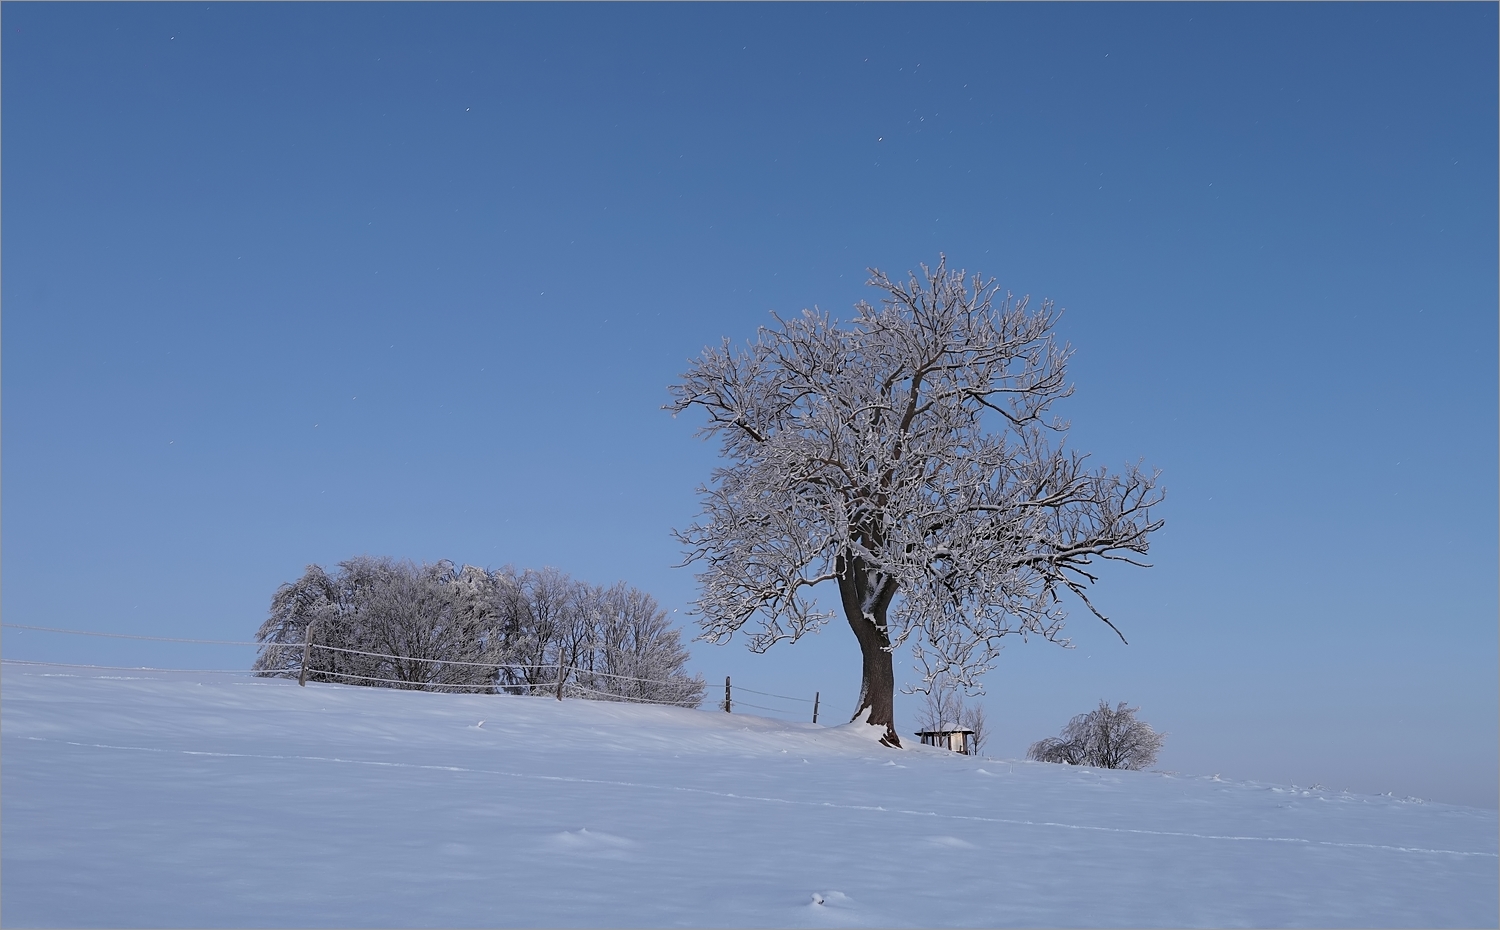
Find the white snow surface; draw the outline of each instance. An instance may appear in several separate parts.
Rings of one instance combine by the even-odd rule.
[[[45,669],[6,663],[0,693],[0,920],[7,926],[1200,926],[1496,926],[1499,908],[1496,811],[1201,776],[1124,772],[968,757],[917,745],[898,752],[875,744],[866,725],[825,727],[722,712],[544,698],[444,695],[222,675]]]

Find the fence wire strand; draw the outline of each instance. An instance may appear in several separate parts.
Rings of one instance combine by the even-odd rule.
[[[309,644],[297,643],[269,643],[265,644],[293,650],[307,645],[312,648],[371,657],[436,664],[442,664],[503,670],[516,669],[549,671],[562,670],[620,680],[662,684],[676,684],[673,680],[635,677],[569,665],[547,664],[524,664],[505,661],[481,662],[398,656],[314,643]]]
[[[735,690],[741,690],[759,695],[808,703],[814,703],[813,699],[809,699],[782,695],[764,692],[738,686],[733,686]]]
[[[788,713],[784,709],[770,708],[745,702],[735,698],[732,702],[733,706],[738,707],[744,706],[767,711],[774,713],[781,714]],[[722,701],[720,701],[718,706],[722,707]]]
[[[368,681],[414,686],[407,690],[423,690],[434,688],[486,689],[490,690],[507,687],[499,684],[449,684],[438,682],[418,682],[406,680],[382,678],[326,669],[309,669],[310,681],[312,675],[331,675]],[[523,686],[509,686],[510,687],[525,687]]]
[[[659,700],[641,697],[633,697],[599,690],[576,684],[571,686],[564,684],[565,694],[569,689],[589,692],[617,699],[616,703],[642,703],[668,706],[691,707],[698,707],[703,702],[669,701]]]

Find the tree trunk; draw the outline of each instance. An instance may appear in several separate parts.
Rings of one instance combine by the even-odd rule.
[[[852,719],[859,719],[868,709],[867,723],[874,726],[883,726],[885,731],[880,740],[883,745],[900,748],[901,743],[894,727],[894,682],[893,659],[884,625],[885,604],[877,605],[874,621],[865,617],[861,608],[865,599],[860,596],[859,583],[847,573],[839,582],[844,611],[862,651],[862,682],[858,706]]]

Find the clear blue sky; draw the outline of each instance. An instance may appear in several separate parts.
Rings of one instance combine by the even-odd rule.
[[[1151,571],[1108,571],[1097,596],[1131,641],[1074,612],[1075,650],[1016,643],[987,680],[992,752],[1015,755],[1103,697],[1133,702],[1168,738],[1164,769],[1497,805],[1497,9],[1494,4],[792,5],[5,4],[3,8],[3,609],[6,622],[174,636],[249,639],[279,582],[359,553],[563,569],[596,583],[627,579],[682,612],[695,591],[669,530],[690,520],[716,451],[660,409],[669,385],[703,346],[814,303],[841,314],[864,294],[865,267],[905,271],[937,256],[1068,308],[1060,328],[1074,346],[1071,443],[1113,466],[1140,458],[1162,469],[1168,495]],[[767,691],[824,698],[826,719],[846,718],[857,696],[858,651],[842,620],[817,637],[761,655],[695,643],[693,669]],[[7,658],[239,668],[249,652],[5,631]],[[916,700],[897,698],[908,731]]]

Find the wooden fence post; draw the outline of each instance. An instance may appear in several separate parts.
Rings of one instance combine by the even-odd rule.
[[[815,692],[814,706],[812,716],[812,721],[815,725],[817,722],[820,696],[820,692]]]
[[[310,621],[304,632],[304,647],[298,680],[299,686],[305,687],[307,678],[309,657],[313,628],[313,623]]]
[[[732,703],[731,680],[729,676],[726,676],[725,685],[725,692],[724,709],[726,713],[732,713]]]

